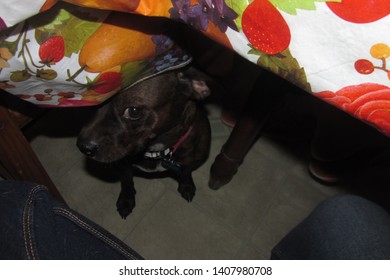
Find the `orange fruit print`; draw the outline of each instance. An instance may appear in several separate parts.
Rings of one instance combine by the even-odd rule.
[[[269,0],[255,0],[250,4],[249,4],[243,13],[242,18],[242,29],[248,40],[254,48],[270,55],[276,54],[281,52],[288,48],[291,39],[291,35],[289,27],[281,14]]]
[[[150,23],[147,18],[123,13],[112,12],[100,26],[88,39],[80,50],[79,59],[79,64],[84,67],[86,71],[94,73],[106,71],[111,68],[120,65],[133,61],[138,61],[146,59],[155,55],[156,46],[152,40],[152,34],[148,34],[152,30],[158,34],[160,26]]]

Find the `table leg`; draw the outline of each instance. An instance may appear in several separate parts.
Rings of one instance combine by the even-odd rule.
[[[0,171],[5,171],[1,174],[7,179],[29,181],[41,184],[47,187],[51,195],[61,202],[65,203],[65,201],[47,173],[43,166],[18,126],[13,121],[7,109],[0,105],[0,160],[1,166]]]

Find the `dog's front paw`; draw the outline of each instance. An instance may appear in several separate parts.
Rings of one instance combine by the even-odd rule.
[[[117,208],[117,210],[122,218],[125,219],[131,213],[135,206],[135,198],[127,198],[119,197],[116,204]]]
[[[180,193],[183,198],[189,202],[191,202],[195,196],[196,188],[194,185],[188,184],[180,184],[178,188],[178,192]]]

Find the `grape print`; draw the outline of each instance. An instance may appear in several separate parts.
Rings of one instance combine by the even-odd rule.
[[[0,17],[0,31],[7,28],[7,26],[3,19]]]

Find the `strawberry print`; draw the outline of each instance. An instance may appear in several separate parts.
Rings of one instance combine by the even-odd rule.
[[[39,56],[41,60],[41,62],[48,65],[53,64],[60,61],[64,57],[65,51],[65,44],[64,39],[60,36],[53,36],[45,41],[40,45],[39,52]]]
[[[248,40],[254,48],[269,55],[273,55],[281,52],[288,48],[291,38],[290,30],[286,22],[281,14],[269,0],[255,0],[250,4],[249,4],[243,13],[242,18],[242,29]]]

